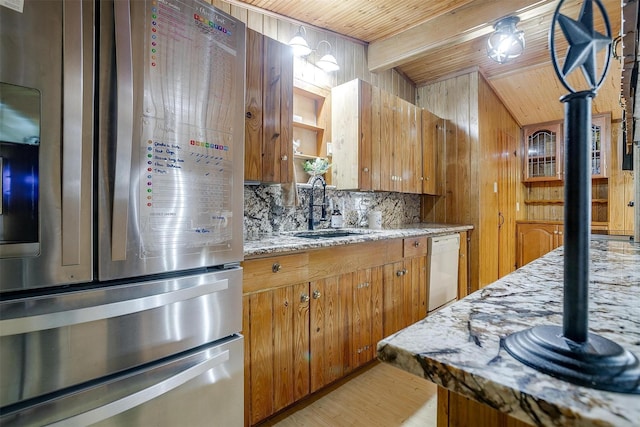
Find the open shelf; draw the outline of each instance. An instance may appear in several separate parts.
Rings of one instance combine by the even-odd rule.
[[[564,199],[532,199],[530,200],[525,200],[524,203],[528,205],[560,205],[564,204]],[[608,199],[592,199],[592,204],[608,204]]]
[[[330,132],[330,102],[327,98],[330,92],[299,80],[295,80],[293,91],[293,121],[294,165],[297,180],[301,181],[308,177],[303,170],[304,161],[320,158],[330,158],[327,154],[327,144]],[[327,184],[331,179],[331,174],[326,174]]]
[[[304,129],[315,132],[324,132],[324,129],[320,127],[310,124],[293,120],[292,124],[294,128],[299,128]]]

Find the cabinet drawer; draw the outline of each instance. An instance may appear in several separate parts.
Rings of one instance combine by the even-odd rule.
[[[243,293],[249,293],[282,286],[304,282],[308,282],[308,253],[300,253],[296,254],[288,255],[246,260],[242,264],[244,269],[243,280]]]
[[[405,238],[403,242],[403,255],[405,258],[419,256],[427,254],[427,236],[419,236],[421,237]]]

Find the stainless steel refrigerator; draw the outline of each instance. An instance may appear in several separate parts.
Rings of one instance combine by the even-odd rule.
[[[231,426],[243,423],[243,341],[241,329],[243,174],[245,27],[240,21],[198,0],[0,0],[0,340],[0,425],[201,426]]]

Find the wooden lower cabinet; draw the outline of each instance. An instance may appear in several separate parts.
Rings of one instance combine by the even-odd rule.
[[[243,334],[245,338],[245,426],[254,425],[310,394],[342,378],[357,368],[375,359],[377,343],[383,338],[424,318],[428,307],[427,258],[427,238],[420,237],[357,244],[316,251],[252,259],[244,262],[243,297]]]
[[[437,402],[437,427],[466,427],[470,426],[479,427],[522,427],[529,426],[529,424],[512,417],[507,414],[439,386],[438,385]]]
[[[382,339],[382,280],[381,267],[371,268],[311,282],[310,356],[311,364],[311,392],[314,392],[348,374],[356,368],[374,359],[376,342]]]
[[[426,317],[428,304],[427,285],[427,274],[426,270],[427,262],[426,256],[420,256],[384,266],[383,271],[383,335],[388,336]]]
[[[374,359],[376,343],[382,339],[382,266],[360,270],[306,283],[283,286],[270,290],[244,295],[243,334],[245,338],[245,425],[254,425],[304,397],[341,378],[358,367]]]
[[[545,223],[519,223],[516,225],[517,243],[517,268],[521,267],[538,258],[563,244],[563,226],[559,224]]]
[[[309,365],[308,361],[309,337],[309,283],[302,283],[244,296],[244,305],[243,334],[245,338],[245,425],[252,425],[286,407],[309,394]]]

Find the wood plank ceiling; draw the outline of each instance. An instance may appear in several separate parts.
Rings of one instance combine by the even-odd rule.
[[[296,21],[338,33],[368,43],[368,63],[370,71],[380,71],[394,67],[402,72],[419,87],[444,78],[474,69],[480,70],[521,125],[560,119],[563,115],[563,105],[557,100],[567,92],[558,81],[552,67],[548,50],[548,34],[553,13],[559,2],[555,0],[406,0],[397,3],[386,0],[302,0],[298,1],[278,0],[231,0],[232,3],[248,5],[287,17]],[[486,39],[493,30],[493,25],[499,18],[516,14],[521,20],[517,27],[525,32],[526,48],[522,56],[507,64],[499,64],[486,57]],[[594,113],[611,112],[614,119],[621,118],[620,95],[621,68],[619,61],[614,59],[606,81],[594,101]],[[601,0],[609,16],[614,37],[621,32],[621,0]],[[577,19],[583,0],[565,0],[561,13]],[[595,9],[595,23],[598,31],[605,32],[599,11]],[[579,84],[581,72],[572,74],[574,84]],[[559,35],[557,40],[565,40]]]

